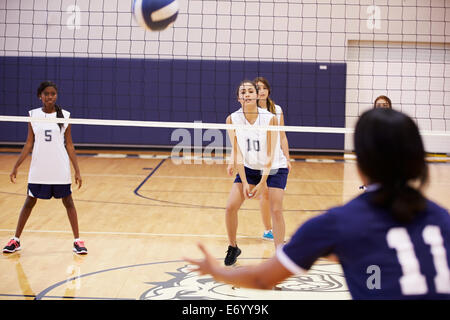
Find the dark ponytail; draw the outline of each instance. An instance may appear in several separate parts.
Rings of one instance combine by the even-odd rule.
[[[410,223],[416,217],[418,213],[425,209],[426,200],[422,193],[408,185],[404,185],[397,188],[391,188],[383,186],[373,194],[372,201],[375,205],[386,208],[390,210],[395,220],[404,224]]]
[[[63,111],[62,113],[62,108],[59,106],[55,104],[55,109],[57,114],[57,118],[64,118]],[[63,128],[64,124],[62,123],[58,123],[58,125],[61,131]]]
[[[409,223],[425,208],[426,199],[419,190],[428,182],[428,170],[425,160],[425,152],[418,128],[414,121],[406,115],[393,109],[375,108],[362,114],[355,128],[354,139],[355,150],[359,167],[363,174],[369,178],[370,183],[376,183],[381,186],[375,191],[370,193],[372,203],[389,210],[395,220],[401,223]],[[415,181],[420,182],[417,189],[410,184]]]
[[[268,108],[267,106],[268,111],[275,115],[276,115],[276,112],[275,103],[269,96],[267,99],[267,104]]]
[[[53,87],[58,92],[57,84],[51,81],[45,81],[41,83],[37,90],[37,96],[40,97],[40,96],[44,90],[48,87]],[[64,118],[63,112],[61,107],[55,104],[55,110],[57,114],[57,118]],[[61,131],[64,125],[63,123],[57,123]]]

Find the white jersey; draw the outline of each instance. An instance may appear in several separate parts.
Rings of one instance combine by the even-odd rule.
[[[69,158],[65,145],[64,133],[67,128],[68,124],[64,124],[62,130],[57,123],[35,122],[31,121],[31,126],[34,133],[34,144],[32,152],[32,157],[29,172],[28,183],[43,184],[71,184],[71,172]],[[29,111],[30,117],[43,118],[57,118],[56,112],[52,113],[44,113],[40,107]],[[70,116],[69,111],[62,110],[65,119]]]
[[[267,154],[267,135],[268,131],[247,129],[236,129],[237,144],[244,158],[244,166],[256,170],[262,170],[264,167],[268,159]],[[230,115],[232,124],[246,125],[250,127],[255,126],[268,126],[274,115],[268,111],[257,107],[258,112],[258,116],[256,120],[253,124],[250,124],[245,117],[243,109],[241,108]],[[287,166],[287,162],[285,156],[282,154],[280,146],[280,136],[278,131],[277,134],[275,150],[271,169],[286,168]]]
[[[283,114],[282,109],[280,106],[275,104],[275,114],[277,118],[278,125],[281,125],[281,115]],[[274,162],[285,163],[286,163],[286,166],[284,167],[287,167],[287,160],[281,148],[281,143],[280,145],[280,151],[278,154],[280,158],[279,159],[275,159],[274,157]]]

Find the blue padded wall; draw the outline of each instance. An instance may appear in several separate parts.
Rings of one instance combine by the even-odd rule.
[[[59,105],[71,112],[72,118],[191,122],[195,121],[225,123],[226,116],[240,107],[236,99],[236,88],[241,80],[264,76],[272,85],[272,98],[283,108],[286,125],[307,126],[345,127],[346,63],[308,63],[298,62],[207,60],[168,60],[40,57],[0,57],[0,115],[27,115],[27,111],[40,105],[35,93],[40,81],[51,80],[59,85]],[[72,125],[74,144],[149,145],[165,146],[178,144],[178,141],[171,141],[171,134],[174,129],[79,125]],[[332,149],[343,150],[345,137],[341,134],[289,133],[288,138],[291,149]],[[26,138],[26,123],[0,122],[0,142],[24,142]],[[204,141],[203,145],[208,145],[210,141]]]

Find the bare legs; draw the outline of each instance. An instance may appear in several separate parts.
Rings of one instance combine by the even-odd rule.
[[[268,191],[266,187],[265,191],[262,195],[260,201],[260,206],[261,216],[265,231],[273,229],[272,228],[272,223],[270,207]]]
[[[284,194],[284,190],[282,189],[269,187],[268,189],[270,209],[273,225],[273,231],[275,248],[284,243],[285,233],[285,223],[283,213],[283,208],[282,206]]]
[[[37,201],[37,199],[33,197],[29,196],[28,195],[23,206],[21,210],[16,228],[15,237],[20,238],[21,235],[27,221],[31,213],[31,212],[35,205]]]
[[[27,221],[38,199],[30,196],[27,196],[24,204],[21,210],[16,228],[15,237],[20,238],[21,235]],[[62,199],[62,201],[66,209],[67,213],[71,226],[74,238],[79,238],[78,222],[76,209],[71,195],[70,195]]]
[[[269,187],[267,193],[267,200],[260,200],[261,202],[265,201],[264,206],[268,206],[270,215],[269,220],[271,218],[273,222],[273,230],[275,247],[284,243],[285,233],[285,224],[283,214],[282,205],[284,193],[283,189]],[[227,203],[225,216],[229,245],[236,247],[236,243],[238,223],[238,212],[244,200],[242,184],[240,183],[233,183]],[[264,194],[261,198],[265,198]]]
[[[227,232],[230,246],[235,247],[237,246],[236,242],[236,238],[238,223],[238,219],[237,215],[238,211],[242,204],[244,200],[243,190],[242,183],[233,183],[229,196],[226,207],[226,212],[225,216]]]
[[[77,212],[71,195],[68,196],[62,199],[62,201],[66,209],[70,224],[71,224],[72,231],[75,239],[79,238],[79,232],[78,225]]]

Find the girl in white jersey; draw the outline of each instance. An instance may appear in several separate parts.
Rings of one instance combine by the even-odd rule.
[[[288,173],[286,158],[281,154],[279,133],[275,131],[249,130],[242,128],[228,131],[232,147],[233,163],[236,164],[238,173],[231,189],[226,208],[226,224],[229,242],[229,246],[225,260],[225,265],[233,265],[241,252],[237,245],[236,237],[238,222],[237,213],[244,200],[260,197],[267,187],[272,215],[282,216],[282,204]],[[249,126],[261,126],[278,125],[277,118],[272,113],[257,107],[258,91],[256,86],[251,80],[244,80],[238,87],[237,96],[242,108],[228,116],[226,123]],[[276,240],[284,238],[284,218],[283,220],[283,234],[276,235]],[[283,240],[280,240],[276,245],[281,244]]]
[[[265,191],[260,198],[260,206],[262,221],[265,229],[261,238],[268,240],[275,240],[275,248],[276,246],[283,243],[285,231],[284,219],[282,215],[271,217],[271,213],[268,193],[268,189],[266,187]],[[258,90],[258,106],[263,109],[267,110],[277,116],[278,125],[284,126],[284,118],[282,110],[280,106],[275,104],[273,100],[270,97],[271,89],[268,80],[263,77],[258,77],[253,80]],[[290,173],[291,167],[289,152],[289,147],[287,137],[285,131],[280,131],[280,145],[282,152],[281,156],[286,157],[287,167]],[[228,175],[233,175],[235,164],[233,163],[228,165],[227,169]],[[273,231],[272,228],[272,218],[274,221],[274,228],[279,230]],[[277,239],[274,239],[274,232],[278,235]]]
[[[62,198],[72,229],[74,237],[73,251],[78,254],[86,254],[87,250],[83,242],[79,238],[78,222],[76,209],[71,194],[71,174],[69,158],[75,170],[75,181],[80,189],[82,181],[72,140],[70,124],[38,122],[31,121],[28,125],[28,134],[26,142],[18,159],[10,175],[10,181],[15,184],[18,168],[32,150],[32,158],[29,171],[27,197],[20,213],[15,235],[3,249],[3,253],[11,253],[21,249],[19,238],[32,211],[38,199]],[[37,96],[42,102],[44,106],[29,111],[30,117],[43,118],[68,118],[70,113],[56,105],[57,95],[57,85],[49,80],[41,83],[37,91]]]
[[[284,126],[284,117],[282,109],[279,105],[275,104],[273,100],[270,97],[271,89],[268,80],[263,77],[258,77],[253,80],[258,89],[258,106],[269,111],[277,116],[278,123],[280,126]],[[265,229],[263,236],[264,239],[269,239],[272,234],[272,228],[270,207],[268,191],[266,190],[260,200],[260,206],[262,218]],[[282,155],[286,158],[288,171],[291,172],[291,166],[289,152],[289,146],[287,137],[285,131],[280,131],[280,146],[282,151]],[[282,221],[278,221],[278,223],[274,223],[274,229],[275,226],[284,228],[284,220],[282,216],[280,217],[274,216],[272,219],[282,219]],[[279,234],[284,234],[284,231],[279,230]]]

